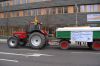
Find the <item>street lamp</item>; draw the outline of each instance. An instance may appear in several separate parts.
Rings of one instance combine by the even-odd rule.
[[[75,4],[76,12],[76,20],[75,25],[77,28],[78,24],[78,8],[77,4]]]

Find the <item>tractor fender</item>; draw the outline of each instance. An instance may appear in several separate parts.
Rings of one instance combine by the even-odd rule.
[[[46,31],[42,30],[35,30],[30,33],[38,32],[44,35],[44,36],[48,36],[48,33]]]
[[[31,32],[31,34],[37,32],[43,34],[45,37],[46,42],[44,43],[48,44],[49,38],[48,40],[48,35],[47,31],[39,30],[35,30]]]

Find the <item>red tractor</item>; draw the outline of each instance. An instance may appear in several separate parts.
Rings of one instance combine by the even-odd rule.
[[[48,41],[47,38],[48,35],[46,31],[42,29],[40,29],[40,26],[42,25],[38,24],[37,26],[35,24],[35,26],[32,24],[30,25],[33,27],[39,27],[37,28],[39,29],[34,28],[30,31],[21,32],[17,32],[13,33],[13,36],[8,39],[7,42],[9,47],[12,48],[16,48],[20,46],[26,46],[24,45],[28,44],[33,48],[37,49],[41,49],[41,48],[45,47]],[[30,26],[29,25],[29,27],[30,27]],[[28,28],[28,30],[29,30],[29,29]]]

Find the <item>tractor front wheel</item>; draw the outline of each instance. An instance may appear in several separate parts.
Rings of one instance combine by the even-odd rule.
[[[11,48],[17,48],[19,43],[19,41],[17,37],[10,37],[7,41],[8,47]]]
[[[29,38],[29,44],[30,44],[32,48],[39,49],[43,48],[46,44],[46,38],[43,34],[38,32],[35,32],[31,34]]]

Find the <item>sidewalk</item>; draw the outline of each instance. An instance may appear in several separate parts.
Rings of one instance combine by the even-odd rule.
[[[0,39],[0,43],[7,43],[7,39]]]

